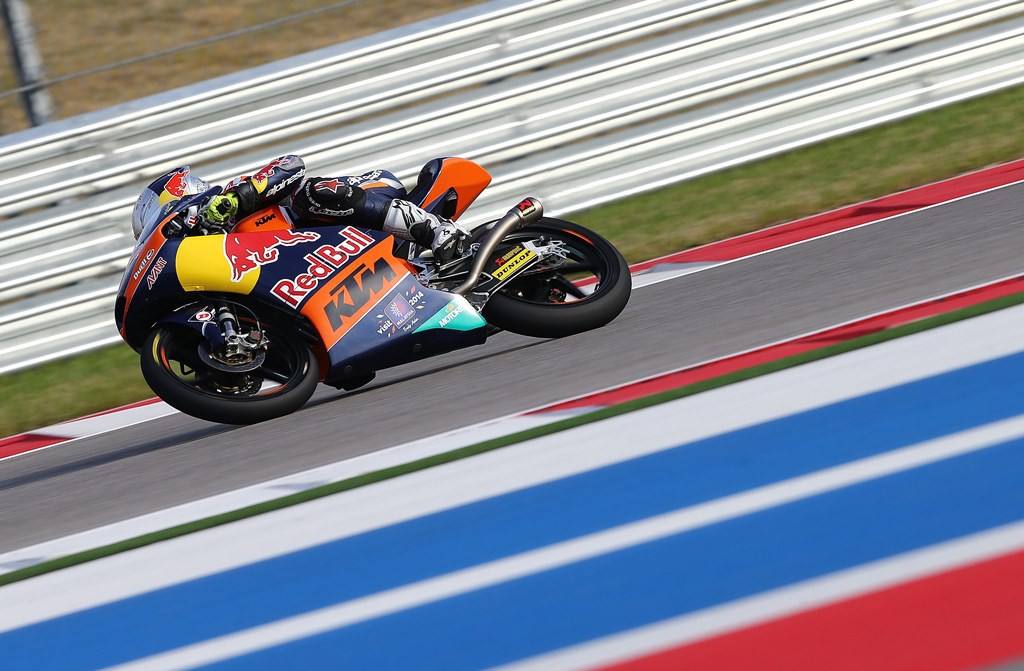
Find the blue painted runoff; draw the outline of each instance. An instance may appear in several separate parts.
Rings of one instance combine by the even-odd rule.
[[[1017,354],[882,391],[551,482],[90,609],[0,635],[0,648],[11,668],[32,667],[33,671],[103,667],[143,657],[490,561],[902,447],[1021,414],[1024,395],[1024,354]]]
[[[1019,486],[1024,468],[1024,438],[1003,445],[690,532],[655,541],[541,573],[204,667],[215,671],[322,667],[385,670],[454,671],[492,667],[592,640],[990,528],[1024,519],[1024,487]]]

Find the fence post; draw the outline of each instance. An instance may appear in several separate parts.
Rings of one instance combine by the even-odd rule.
[[[48,92],[40,83],[45,79],[42,61],[36,42],[29,11],[23,0],[0,0],[0,8],[20,87],[25,88],[22,94],[28,118],[34,127],[51,120],[53,112],[52,100]]]

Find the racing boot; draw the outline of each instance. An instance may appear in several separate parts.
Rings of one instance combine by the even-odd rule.
[[[419,245],[430,248],[435,258],[439,263],[444,264],[465,254],[469,233],[464,228],[449,220],[427,212],[410,202],[398,199],[390,203],[385,214],[384,230],[401,238],[414,240]]]

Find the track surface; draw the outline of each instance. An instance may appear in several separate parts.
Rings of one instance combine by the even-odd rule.
[[[380,449],[428,435],[742,350],[1021,271],[1024,233],[1018,204],[1024,199],[1024,185],[1016,185],[636,290],[624,314],[604,329],[557,341],[544,341],[500,333],[485,345],[381,373],[370,386],[349,394],[323,389],[300,413],[255,427],[229,428],[179,415],[8,461],[0,469],[0,551],[10,550],[184,502]]]

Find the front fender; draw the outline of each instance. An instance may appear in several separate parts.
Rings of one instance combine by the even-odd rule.
[[[174,325],[183,326],[195,330],[207,340],[211,349],[215,349],[224,344],[223,335],[213,312],[213,306],[208,303],[200,302],[195,302],[180,307],[158,319],[155,326],[166,325]]]

